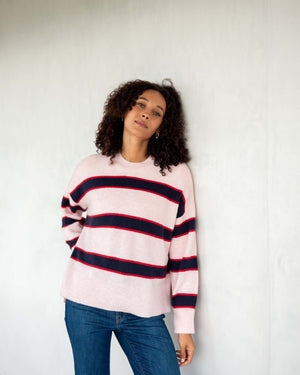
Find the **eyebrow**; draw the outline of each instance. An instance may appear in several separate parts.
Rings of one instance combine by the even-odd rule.
[[[137,99],[141,99],[146,101],[148,102],[150,101],[146,98],[144,97],[140,97]],[[157,105],[158,108],[162,110],[163,114],[164,112],[164,110],[161,106]]]

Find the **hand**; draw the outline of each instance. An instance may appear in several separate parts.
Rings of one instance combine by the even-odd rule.
[[[176,350],[179,367],[181,367],[185,366],[190,363],[192,361],[195,349],[195,345],[191,334],[178,334],[178,341],[180,348],[180,350]]]

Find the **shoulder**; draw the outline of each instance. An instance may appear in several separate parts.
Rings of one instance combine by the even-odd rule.
[[[176,166],[171,166],[171,173],[173,173],[177,174],[181,176],[187,177],[191,177],[191,171],[189,167],[186,163],[181,163]]]
[[[95,165],[104,164],[108,164],[110,161],[110,159],[104,155],[95,153],[87,156],[80,160],[78,164],[77,162],[76,170],[83,170],[87,168],[93,167]]]
[[[108,157],[101,154],[95,153],[90,155],[89,155],[80,160],[79,165],[82,164],[89,164],[95,162],[104,161],[102,162],[109,160],[109,158]]]
[[[192,175],[191,171],[189,167],[186,163],[181,163],[176,166],[171,166],[171,171],[166,173],[166,180],[170,181],[170,183],[177,186],[180,190],[184,190],[188,189],[193,186],[193,182]]]
[[[85,157],[79,161],[73,170],[72,178],[73,182],[78,183],[82,180],[90,176],[95,174],[104,169],[104,167],[109,165],[110,163],[110,158],[100,154],[93,154],[86,157]]]

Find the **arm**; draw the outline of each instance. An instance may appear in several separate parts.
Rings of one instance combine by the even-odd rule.
[[[62,226],[65,236],[65,240],[69,247],[73,250],[81,233],[83,227],[84,219],[82,216],[84,209],[75,203],[68,192],[66,192],[63,197],[61,205],[63,217],[62,218]]]
[[[82,231],[83,227],[84,219],[82,215],[86,208],[81,200],[75,201],[73,193],[77,188],[82,180],[82,169],[80,164],[73,174],[69,184],[63,196],[61,204],[62,214],[62,228],[65,236],[65,240],[69,247],[73,250]]]
[[[172,303],[174,314],[174,324],[175,332],[178,333],[178,341],[180,348],[177,354],[181,367],[189,364],[192,360],[195,349],[195,345],[191,334],[194,333],[194,320],[195,308],[198,290],[198,276],[197,253],[197,248],[195,228],[195,206],[193,186],[191,174],[187,168],[183,177],[185,184],[183,191],[184,211],[177,217],[170,248],[170,271],[172,291]]]

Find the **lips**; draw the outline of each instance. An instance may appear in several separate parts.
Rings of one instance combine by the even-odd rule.
[[[136,123],[140,126],[144,128],[148,128],[147,124],[145,122],[136,120],[135,123]]]

